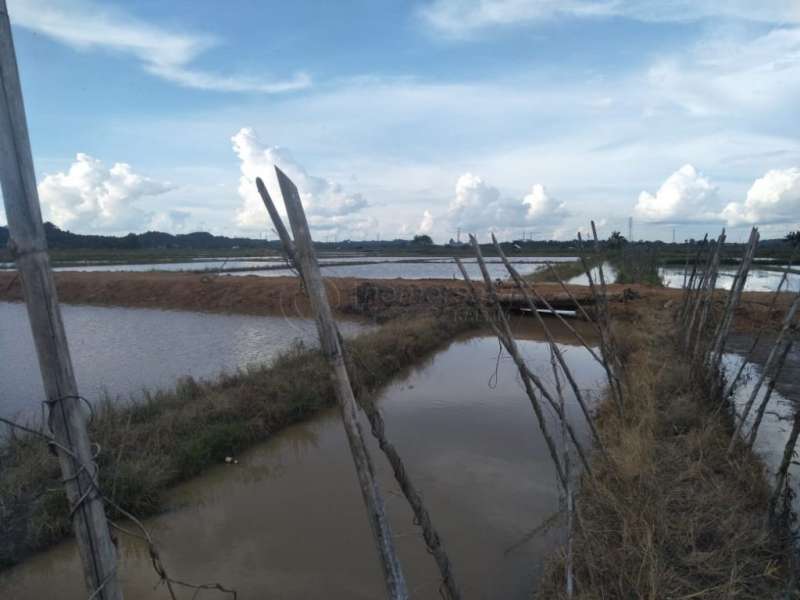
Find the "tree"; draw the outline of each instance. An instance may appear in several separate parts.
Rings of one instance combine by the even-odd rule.
[[[627,243],[626,238],[618,231],[613,231],[607,240],[607,244],[610,249],[619,249]]]
[[[413,239],[413,244],[422,245],[433,245],[433,239],[428,235],[422,234],[424,235],[415,235]]]
[[[785,236],[785,240],[794,246],[800,246],[800,230],[796,230],[789,233]]]

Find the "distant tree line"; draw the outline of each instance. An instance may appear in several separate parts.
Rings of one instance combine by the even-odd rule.
[[[44,225],[48,246],[53,249],[88,250],[96,249],[101,250],[173,249],[215,249],[244,248],[265,248],[269,243],[263,240],[237,237],[216,236],[206,232],[197,232],[185,234],[173,234],[151,231],[140,234],[130,233],[124,236],[90,235],[78,234],[62,230],[48,221]],[[8,244],[9,235],[7,227],[0,227],[0,247],[4,247]]]

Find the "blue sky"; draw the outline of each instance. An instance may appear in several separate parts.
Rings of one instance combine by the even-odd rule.
[[[593,217],[605,232],[627,228],[627,218],[633,215],[636,238],[695,237],[727,226],[738,240],[753,223],[769,238],[800,225],[800,129],[796,100],[800,95],[800,2],[794,0],[709,2],[705,0],[457,0],[304,2],[192,1],[8,0],[45,216],[65,228],[88,233],[120,233],[158,229],[179,232],[200,229],[229,234],[272,235],[251,180],[258,174],[269,178],[272,163],[283,167],[299,186],[317,238],[385,238],[427,233],[444,242],[460,228],[485,237],[491,229],[501,235],[570,238]]]

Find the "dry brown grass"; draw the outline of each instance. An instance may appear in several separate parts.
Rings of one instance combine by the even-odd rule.
[[[632,323],[617,323],[616,336],[626,360],[628,398],[624,420],[607,403],[597,423],[612,460],[607,462],[596,455],[593,466],[596,479],[590,486],[585,480],[576,502],[575,569],[578,599],[720,599],[724,598],[757,599],[782,597],[788,577],[783,544],[767,526],[768,489],[762,464],[753,454],[742,450],[730,460],[726,453],[732,429],[724,412],[718,412],[692,377],[686,361],[675,348],[668,328],[672,321],[666,311],[636,312]],[[552,561],[538,593],[539,598],[564,598],[563,556]]]

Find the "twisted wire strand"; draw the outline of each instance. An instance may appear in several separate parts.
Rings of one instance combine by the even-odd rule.
[[[0,422],[12,428],[43,439],[52,448],[57,448],[69,455],[78,467],[74,475],[60,480],[62,484],[79,479],[84,473],[89,476],[82,481],[88,481],[90,485],[70,507],[69,515],[70,521],[74,516],[76,511],[87,501],[99,498],[133,523],[141,533],[136,533],[117,524],[109,518],[109,524],[116,530],[144,541],[147,545],[152,566],[159,577],[159,584],[165,584],[172,599],[177,600],[172,585],[195,589],[195,597],[201,590],[216,590],[232,596],[233,600],[237,600],[237,590],[227,588],[218,583],[194,584],[173,578],[168,574],[156,545],[149,531],[140,520],[113,500],[103,494],[98,481],[99,470],[96,461],[102,450],[101,445],[92,443],[92,459],[88,464],[79,460],[73,449],[58,442],[54,436],[0,416]],[[105,576],[104,580],[88,595],[88,600],[100,598],[106,585],[116,574],[116,569]],[[90,402],[83,396],[75,395],[43,401],[51,406],[65,399],[78,399],[86,404],[90,411],[90,419],[94,419],[94,410]]]

